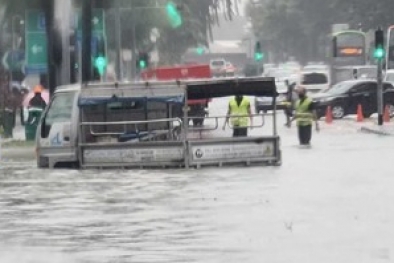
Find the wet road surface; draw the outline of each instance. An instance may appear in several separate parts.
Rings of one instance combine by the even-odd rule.
[[[284,160],[282,167],[216,168],[196,170],[102,171],[37,170],[32,162],[7,162],[0,168],[0,262],[42,263],[145,262],[365,262],[390,262],[394,260],[394,208],[391,204],[394,199],[394,181],[392,160],[394,141],[392,137],[383,137],[329,128],[314,136],[312,149],[300,149],[297,145],[295,130],[281,127]]]

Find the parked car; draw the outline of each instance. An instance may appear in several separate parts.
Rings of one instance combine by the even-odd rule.
[[[214,77],[225,77],[226,75],[226,65],[227,65],[225,60],[223,59],[215,59],[210,61],[210,66],[211,72]]]
[[[387,70],[385,74],[384,80],[388,82],[394,83],[394,70]]]
[[[347,115],[356,114],[357,112],[358,105],[362,105],[363,114],[366,119],[377,112],[377,81],[372,79],[370,80],[358,80],[343,81],[324,91],[311,95],[311,97],[315,103],[318,118],[325,116],[328,105],[331,107],[333,118],[338,119],[342,118]],[[392,84],[388,82],[383,82],[384,100],[384,105],[389,106],[391,117],[394,113],[394,88]]]
[[[226,76],[229,77],[233,77],[235,76],[236,68],[231,62],[226,62]]]
[[[286,80],[290,83],[297,83],[297,75],[293,74],[291,70],[280,68],[272,68],[266,72],[266,76],[275,78],[276,87],[279,95],[276,99],[277,107],[278,110],[283,110],[288,106],[285,104],[287,96],[287,89]],[[255,109],[256,113],[262,112],[266,112],[272,110],[273,110],[273,102],[272,98],[266,97],[255,97]],[[294,93],[293,98],[297,97]]]
[[[279,94],[277,98],[276,99],[277,110],[284,110],[287,106],[285,102],[286,102],[287,96],[287,89],[288,89],[284,81],[276,81],[276,84],[277,90]],[[255,97],[255,112],[258,113],[263,112],[265,113],[271,110],[273,110],[273,99],[268,97]],[[297,95],[293,94],[293,98],[297,97],[295,96]]]

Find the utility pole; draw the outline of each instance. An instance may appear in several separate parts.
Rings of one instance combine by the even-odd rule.
[[[380,61],[379,59],[377,69],[378,67],[377,82],[378,101],[377,106],[378,104],[378,125],[381,126],[383,125],[383,107],[384,109],[383,102],[383,76],[382,72],[383,64],[381,59]]]
[[[121,15],[122,13],[120,7],[120,3],[118,0],[116,3],[116,24],[115,28],[116,36],[116,43],[117,47],[116,58],[116,73],[118,81],[123,79],[122,54],[122,45],[121,26]]]
[[[81,50],[82,55],[81,80],[83,82],[89,82],[92,78],[92,51],[91,47],[92,39],[92,10],[94,6],[91,0],[83,0],[82,7],[82,46]]]
[[[384,104],[383,95],[383,76],[382,72],[383,68],[383,60],[385,56],[384,43],[384,33],[382,29],[378,28],[375,32],[375,45],[374,56],[377,60],[377,96],[378,118],[378,125],[381,126],[383,125],[383,109],[384,107],[383,102]]]
[[[56,74],[58,66],[56,63],[55,54],[55,39],[54,20],[54,16],[55,0],[41,0],[41,5],[43,8],[45,16],[45,23],[47,39],[47,47],[48,45],[47,54],[47,84],[51,95],[53,94],[56,88],[58,83]]]

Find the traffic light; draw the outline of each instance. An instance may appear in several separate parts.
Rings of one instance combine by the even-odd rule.
[[[257,41],[255,47],[254,60],[258,62],[263,60],[264,56],[264,55],[261,49],[261,45],[259,41]]]
[[[141,70],[148,68],[149,64],[149,57],[148,53],[144,52],[140,52],[142,53],[139,53],[138,58],[136,62],[137,64],[137,68]]]
[[[99,56],[95,58],[94,65],[97,69],[101,77],[104,73],[105,69],[107,65],[107,61],[105,57],[101,56]]]
[[[103,76],[106,70],[107,66],[106,50],[105,46],[105,42],[103,37],[100,37],[97,41],[95,49],[97,49],[94,51],[96,51],[94,55],[93,63],[95,70],[98,74],[101,78]],[[94,78],[96,79],[96,75]]]
[[[205,50],[204,49],[203,47],[200,47],[196,48],[196,51],[198,55],[203,55]]]
[[[173,28],[177,28],[181,26],[182,24],[182,17],[179,6],[178,6],[172,2],[168,2],[166,5],[166,11],[170,24]]]
[[[374,56],[378,61],[383,60],[385,56],[384,41],[384,33],[382,29],[379,29],[375,31],[375,43]]]

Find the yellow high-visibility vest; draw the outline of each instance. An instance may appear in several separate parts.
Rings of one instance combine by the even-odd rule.
[[[249,123],[248,120],[249,111],[248,111],[250,107],[250,101],[245,97],[244,96],[239,106],[236,101],[235,96],[229,103],[231,119],[231,123],[233,127],[247,127]]]
[[[296,106],[296,116],[297,126],[303,126],[312,125],[313,121],[313,115],[311,111],[309,110],[311,103],[312,105],[312,100],[308,98],[305,98],[301,104],[301,100],[298,100]]]

